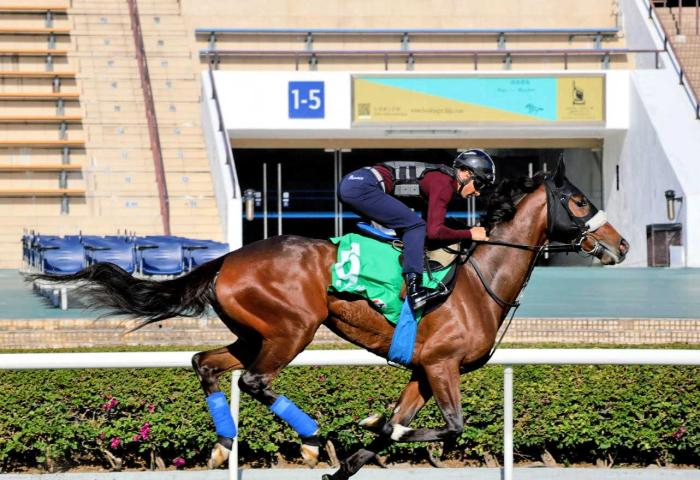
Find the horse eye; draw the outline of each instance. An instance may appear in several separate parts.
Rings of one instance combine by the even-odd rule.
[[[578,207],[584,207],[588,205],[588,201],[584,198],[585,199],[577,200],[575,202]]]

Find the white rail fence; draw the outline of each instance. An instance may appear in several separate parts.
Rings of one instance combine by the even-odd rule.
[[[667,365],[700,366],[700,350],[624,349],[503,349],[496,352],[488,365],[504,365],[504,480],[513,480],[513,365]],[[0,354],[0,369],[9,370],[70,369],[97,368],[158,368],[191,367],[191,358],[196,352],[133,352]],[[301,353],[290,366],[387,366],[386,360],[368,352],[359,350],[312,350]],[[232,376],[231,393],[231,408],[234,418],[238,419],[240,392],[237,384],[242,371],[235,371]],[[238,445],[235,441],[229,460],[229,479],[238,479]]]

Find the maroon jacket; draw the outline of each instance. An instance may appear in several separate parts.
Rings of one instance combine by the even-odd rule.
[[[440,171],[430,171],[424,175],[419,184],[421,195],[427,203],[426,236],[429,240],[457,241],[464,239],[471,239],[471,231],[467,229],[461,229],[457,230],[447,227],[445,223],[447,208],[455,193],[454,178]],[[382,176],[387,192],[393,191],[393,183],[390,171],[386,167],[379,165],[373,166]]]

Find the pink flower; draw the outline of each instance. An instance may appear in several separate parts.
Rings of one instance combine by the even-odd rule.
[[[676,440],[680,440],[683,437],[686,432],[686,430],[682,425],[674,434],[673,432],[673,436]]]
[[[138,435],[144,440],[148,440],[150,433],[150,423],[146,422],[141,427]]]
[[[101,408],[106,411],[110,411],[116,407],[118,405],[119,401],[115,398],[111,398],[110,400],[102,405]]]
[[[98,437],[101,441],[105,441],[103,440],[107,437],[106,436],[105,432],[101,432]]]
[[[320,382],[324,382],[325,381],[327,377],[325,375],[321,374],[318,379]]]
[[[111,439],[110,443],[110,447],[111,449],[115,449],[119,447],[121,445],[122,441],[120,438],[121,437],[115,437]]]
[[[181,457],[177,457],[172,462],[175,467],[179,468],[183,467],[186,463],[184,459]]]
[[[140,441],[141,440],[141,436],[139,434],[135,434],[132,438],[133,441],[136,442]]]
[[[149,413],[153,413],[155,409],[155,405],[151,403],[152,404],[149,404],[147,408]]]

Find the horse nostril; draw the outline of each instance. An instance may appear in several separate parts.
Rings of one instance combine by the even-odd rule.
[[[627,253],[629,249],[629,245],[627,241],[623,239],[622,239],[620,243],[619,249],[622,254],[626,254]]]

